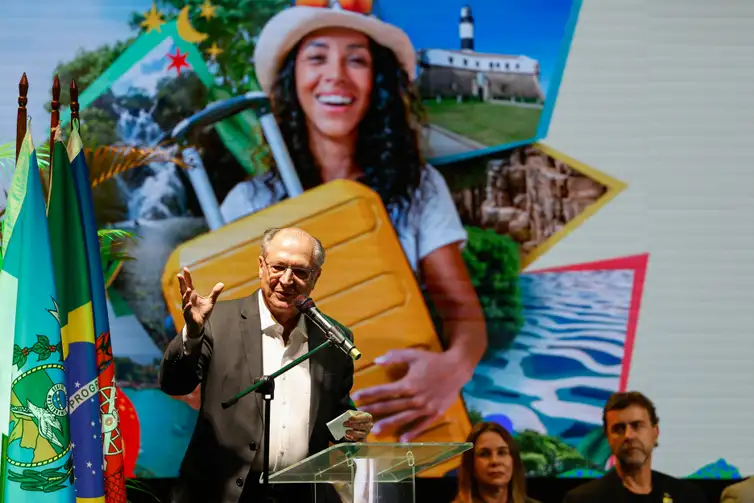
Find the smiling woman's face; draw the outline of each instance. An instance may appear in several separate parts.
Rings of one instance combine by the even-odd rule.
[[[302,40],[295,64],[296,91],[309,127],[310,136],[322,136],[335,140],[354,140],[358,125],[368,110],[373,78],[372,61],[368,38],[362,33],[346,29],[332,28],[314,32]]]

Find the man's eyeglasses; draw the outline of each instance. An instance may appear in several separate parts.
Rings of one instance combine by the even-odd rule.
[[[311,278],[316,269],[311,269],[300,267],[296,267],[283,264],[270,264],[265,260],[271,275],[275,277],[282,276],[289,269],[290,269],[294,277],[302,281],[306,281]]]

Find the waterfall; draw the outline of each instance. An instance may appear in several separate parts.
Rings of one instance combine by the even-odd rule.
[[[117,182],[127,200],[128,220],[159,220],[172,217],[182,216],[186,214],[187,200],[186,189],[177,172],[181,168],[170,162],[154,162],[117,177]],[[116,132],[122,145],[138,148],[154,148],[165,138],[166,134],[157,123],[153,117],[157,102],[149,109],[129,109],[113,103],[113,109],[118,116],[116,124]],[[177,151],[177,145],[172,145],[163,149],[172,157]]]

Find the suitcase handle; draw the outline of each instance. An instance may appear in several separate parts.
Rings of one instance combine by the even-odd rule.
[[[203,110],[179,122],[171,132],[171,137],[176,140],[184,138],[193,130],[200,127],[207,127],[246,110],[252,110],[260,122],[263,132],[274,158],[283,184],[289,197],[294,197],[303,193],[303,188],[288,151],[277,123],[272,113],[270,101],[266,94],[260,91],[251,91],[242,95],[212,103]]]

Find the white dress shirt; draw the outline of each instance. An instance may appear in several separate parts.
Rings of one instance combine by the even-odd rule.
[[[309,438],[311,387],[310,367],[308,359],[275,379],[274,399],[271,403],[270,454],[269,470],[273,472],[291,465],[307,457],[309,444]],[[298,324],[291,333],[287,345],[282,340],[283,327],[274,318],[265,303],[260,291],[257,295],[258,299],[262,334],[263,368],[264,375],[269,375],[288,363],[308,352],[308,337],[304,316],[300,317]],[[251,470],[261,472],[263,468],[263,453],[260,449]],[[184,326],[183,332],[184,352],[189,353],[196,343],[187,340],[187,334]]]

